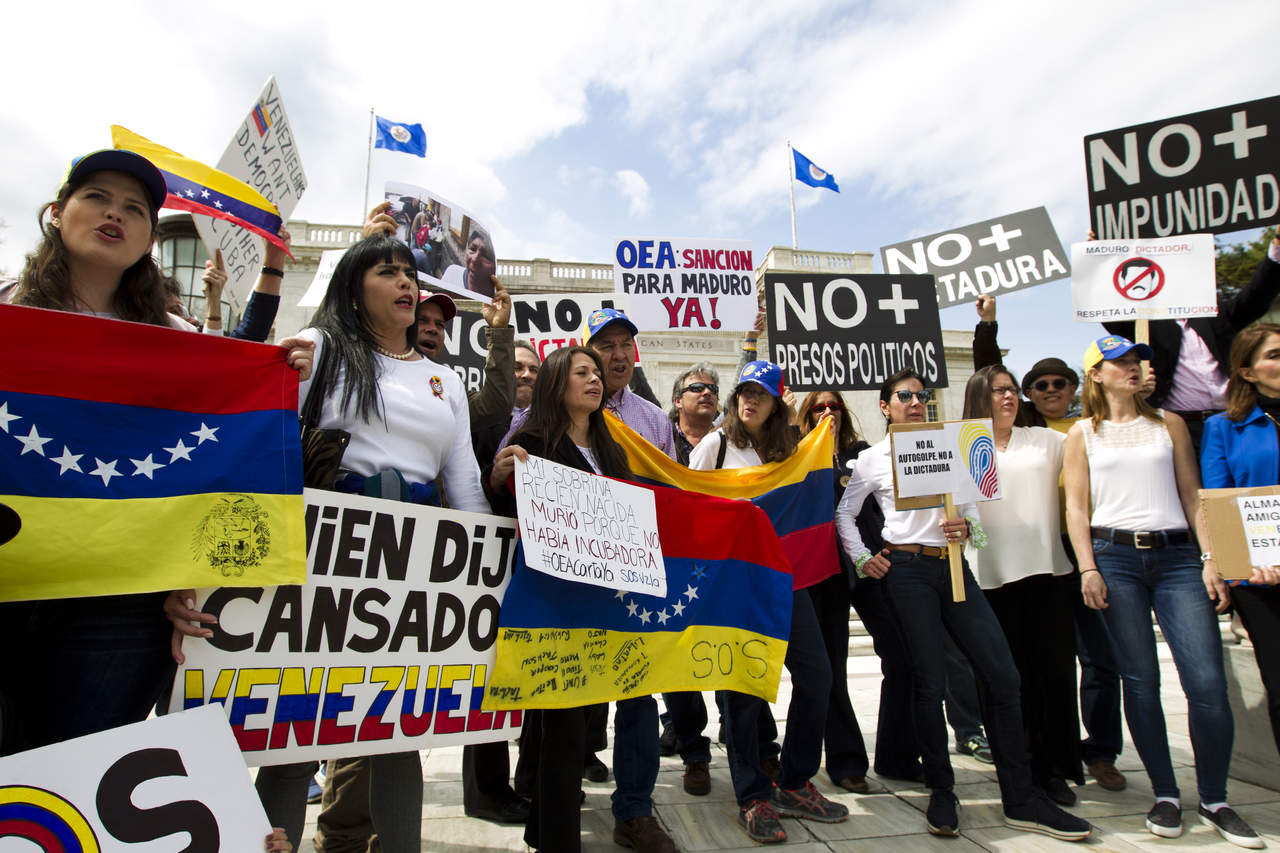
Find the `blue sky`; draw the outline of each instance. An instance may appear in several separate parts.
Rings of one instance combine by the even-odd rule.
[[[1280,31],[1280,4],[1267,0],[1211,4],[1136,2],[1017,3],[1011,2],[633,2],[405,4],[362,15],[348,3],[168,4],[126,0],[107,9],[89,3],[23,4],[7,14],[11,38],[0,58],[7,86],[0,145],[8,167],[0,177],[0,267],[13,274],[36,239],[34,213],[52,194],[72,157],[109,144],[108,126],[115,122],[187,155],[214,162],[268,75],[278,76],[311,186],[294,216],[320,222],[354,222],[361,203],[370,105],[389,118],[425,123],[430,145],[426,160],[376,152],[374,185],[388,177],[427,187],[471,210],[493,230],[498,255],[608,262],[614,238],[628,234],[750,239],[759,258],[773,245],[790,243],[785,138],[841,181],[841,194],[796,186],[801,248],[877,251],[881,245],[1044,204],[1066,246],[1088,227],[1081,137],[1089,133],[1278,94],[1280,52],[1266,48]],[[1068,285],[1063,282],[1000,298],[1001,340],[1016,371],[1049,354],[1076,362],[1099,328],[1070,321]],[[972,328],[974,309],[966,305],[942,313],[944,328]]]

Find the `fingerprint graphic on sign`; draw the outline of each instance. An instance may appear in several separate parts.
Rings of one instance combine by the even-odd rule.
[[[100,847],[92,828],[76,807],[56,794],[40,788],[16,786],[0,786],[0,838],[15,837],[32,842],[44,853],[99,853]]]
[[[987,498],[994,498],[998,485],[996,467],[996,453],[992,437],[979,423],[967,423],[959,431],[959,447],[970,474],[982,495]]]

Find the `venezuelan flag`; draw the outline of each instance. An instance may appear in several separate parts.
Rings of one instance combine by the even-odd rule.
[[[0,305],[0,502],[21,517],[18,535],[0,547],[0,600],[22,600],[129,593],[213,586],[256,586],[305,582],[305,556],[301,456],[297,415],[297,378],[280,348],[157,327],[34,308]]]
[[[113,146],[118,149],[131,151],[146,158],[158,168],[165,179],[168,195],[164,206],[226,220],[254,232],[280,248],[289,251],[278,234],[282,221],[276,206],[246,183],[228,174],[165,148],[118,125],[112,125]]]
[[[647,486],[654,491],[668,594],[666,599],[563,580],[528,568],[519,547],[515,571],[501,606],[494,671],[485,694],[484,709],[564,708],[668,691],[736,690],[774,701],[789,638],[792,584],[787,562],[766,515],[748,502],[723,500],[672,489]]]
[[[672,460],[610,413],[605,412],[611,433],[625,451],[631,471],[642,482],[679,488],[725,498],[748,499],[765,510],[790,562],[796,589],[802,589],[817,583],[839,571],[834,515],[833,436],[829,427],[816,429],[800,441],[797,451],[787,461],[752,467],[711,471],[691,470]]]

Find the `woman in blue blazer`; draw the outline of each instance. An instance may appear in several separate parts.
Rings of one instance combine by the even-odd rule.
[[[1202,479],[1205,489],[1280,485],[1280,325],[1260,322],[1238,333],[1230,351],[1231,372],[1226,392],[1227,412],[1209,418],[1205,423],[1201,455]],[[1280,751],[1280,590],[1275,585],[1280,579],[1280,567],[1255,567],[1251,579],[1232,588],[1232,599],[1253,644],[1261,676],[1267,692],[1270,719],[1277,747]]]

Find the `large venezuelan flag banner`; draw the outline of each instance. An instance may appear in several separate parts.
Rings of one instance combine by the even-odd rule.
[[[733,690],[775,700],[790,631],[792,581],[785,556],[765,514],[751,504],[649,486],[654,491],[668,594],[665,599],[563,580],[525,567],[522,547],[517,554],[517,567],[501,605],[494,672],[484,698],[485,709],[563,708],[670,691]]]
[[[612,434],[626,452],[631,472],[642,482],[669,486],[725,498],[748,499],[765,510],[790,562],[796,589],[802,589],[822,581],[839,571],[834,515],[834,470],[832,465],[834,441],[830,427],[815,429],[800,441],[797,451],[784,462],[744,468],[709,471],[691,470],[674,461],[607,411],[606,416]]]
[[[300,440],[296,410],[298,381],[281,348],[64,312],[0,304],[0,501],[18,514],[21,526],[15,538],[0,547],[0,601],[132,593],[212,586],[302,583],[306,577]]]

